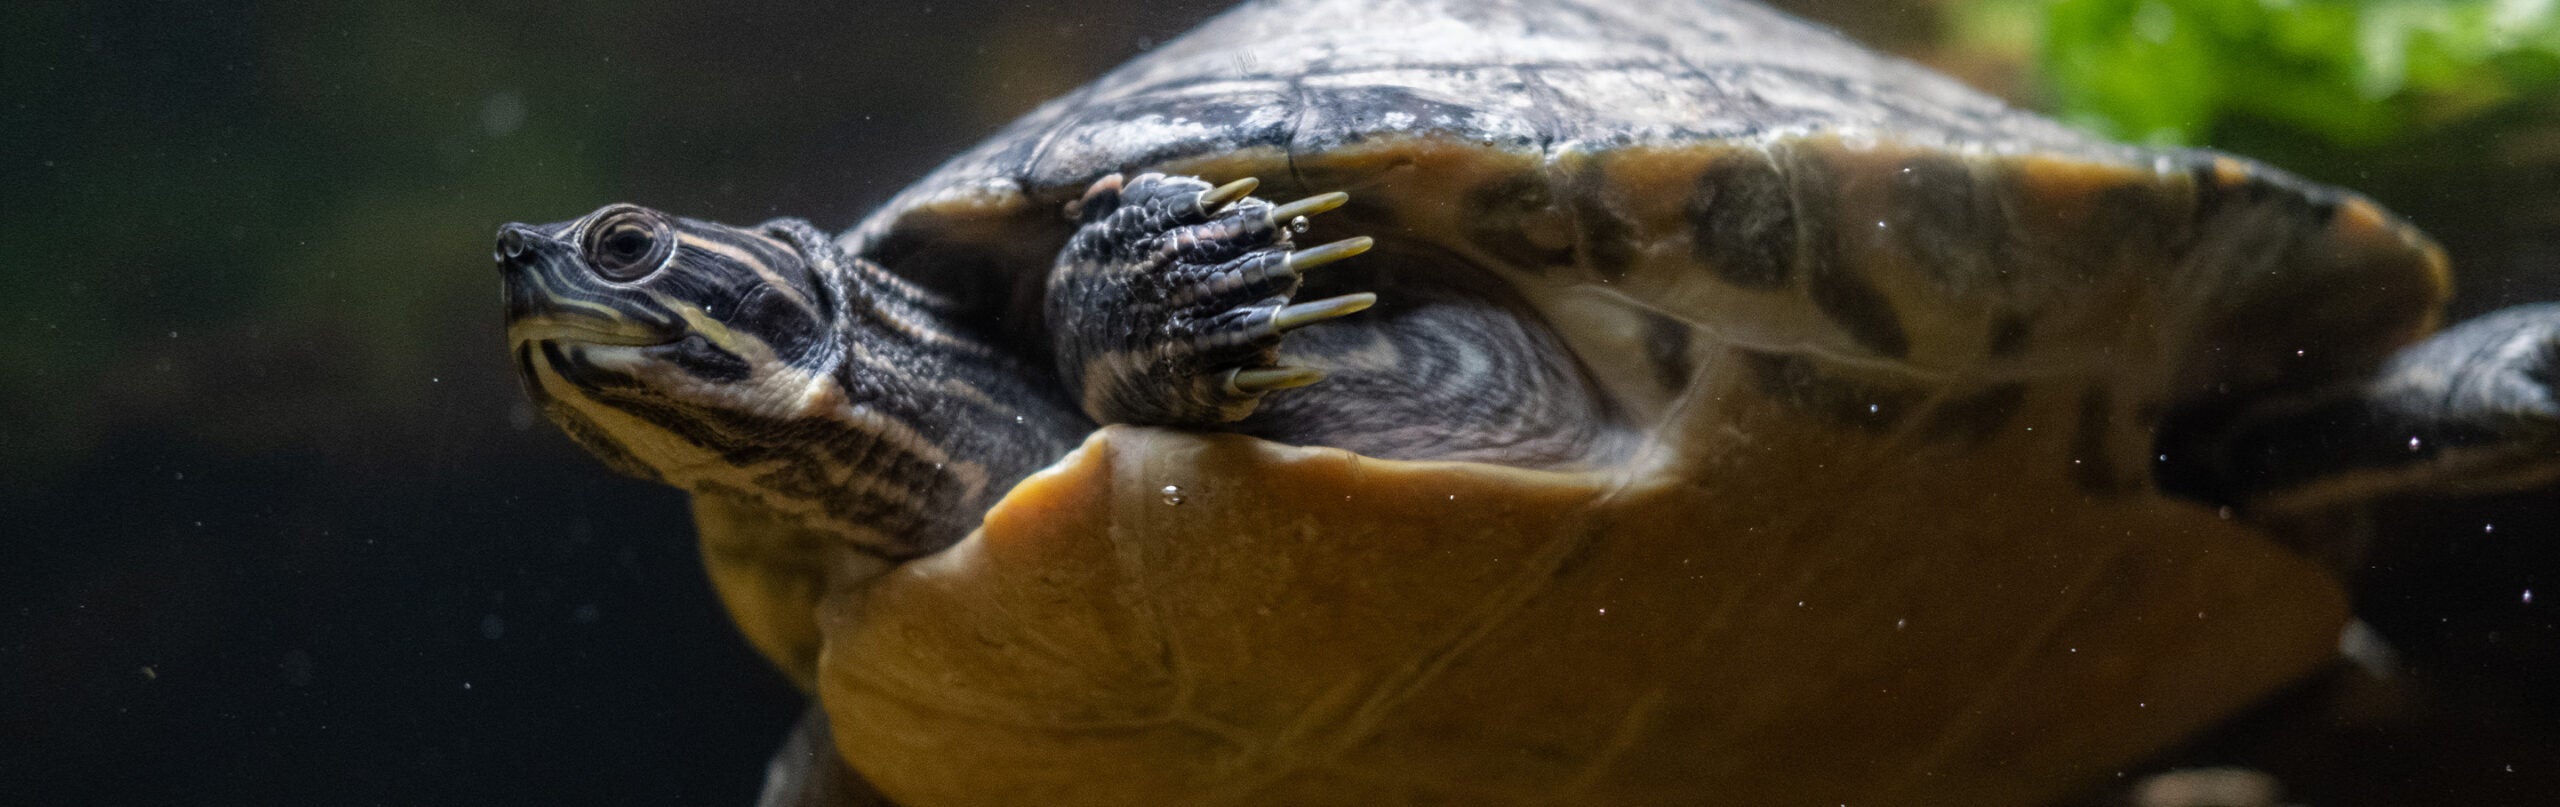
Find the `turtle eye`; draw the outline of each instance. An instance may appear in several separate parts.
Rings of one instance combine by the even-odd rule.
[[[609,280],[621,282],[635,281],[650,274],[665,263],[672,254],[675,240],[671,225],[663,215],[643,208],[626,208],[603,215],[588,228],[583,249],[588,264],[599,275]]]

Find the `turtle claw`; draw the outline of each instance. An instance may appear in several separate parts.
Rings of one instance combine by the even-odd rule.
[[[1326,376],[1321,370],[1304,367],[1280,367],[1274,368],[1240,369],[1229,372],[1224,386],[1227,393],[1239,397],[1251,397],[1272,391],[1302,387],[1316,383]]]
[[[1204,216],[1216,213],[1230,203],[1247,196],[1259,185],[1259,179],[1252,177],[1247,177],[1211,189],[1200,194],[1197,200],[1198,211]]]
[[[1304,198],[1287,204],[1272,208],[1268,216],[1272,222],[1284,225],[1300,217],[1316,215],[1339,207],[1348,201],[1349,195],[1343,192],[1331,192]]]
[[[1377,294],[1364,292],[1330,298],[1313,302],[1289,305],[1279,309],[1273,317],[1273,327],[1284,332],[1320,321],[1344,316],[1364,310],[1374,305],[1377,299]]]
[[[1364,253],[1373,246],[1373,239],[1362,236],[1329,243],[1308,249],[1291,252],[1286,260],[1289,268],[1295,271],[1302,272],[1327,264]]]
[[[1292,330],[1369,309],[1378,296],[1364,292],[1293,304],[1305,271],[1361,254],[1375,242],[1359,236],[1300,250],[1290,242],[1305,218],[1341,207],[1350,197],[1342,192],[1321,193],[1280,205],[1249,196],[1259,183],[1250,177],[1215,186],[1191,177],[1143,174],[1097,181],[1079,211],[1083,222],[1052,270],[1045,304],[1060,367],[1087,415],[1103,423],[1196,426],[1235,422],[1252,413],[1265,393],[1307,386],[1326,377],[1318,368],[1276,366],[1284,336]]]

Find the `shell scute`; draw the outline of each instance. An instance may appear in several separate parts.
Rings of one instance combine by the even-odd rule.
[[[1691,256],[1723,282],[1750,289],[1776,289],[1790,284],[1795,267],[1800,228],[1794,217],[1792,196],[1776,166],[1754,153],[1738,152],[1727,158],[1714,161],[1699,173],[1687,207]]]

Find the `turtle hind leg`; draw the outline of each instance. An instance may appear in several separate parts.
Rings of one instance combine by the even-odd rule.
[[[2164,434],[2163,484],[2169,488],[2276,516],[2310,514],[2398,493],[2481,494],[2523,489],[2560,480],[2560,302],[2513,307],[2461,323],[2394,355],[2369,383],[2322,399],[2279,402],[2169,427]]]
[[[2401,427],[2417,442],[2413,450],[2399,439],[2398,430],[2376,436],[2396,446],[2414,470],[2405,476],[2407,487],[2466,495],[2518,490],[2560,480],[2560,302],[2516,306],[2463,322],[2393,356],[2364,396],[2384,428]]]
[[[1284,334],[1299,327],[1358,312],[1375,301],[1375,295],[1358,293],[1294,304],[1303,271],[1365,251],[1370,240],[1360,237],[1299,251],[1289,240],[1299,218],[1332,209],[1348,197],[1329,193],[1279,206],[1250,196],[1251,179],[1214,187],[1195,178],[1147,174],[1124,180],[1116,175],[1097,182],[1076,207],[1081,224],[1051,270],[1044,307],[1062,376],[1082,410],[1097,422],[1199,427],[1235,422],[1249,415],[1268,393],[1315,383],[1322,373],[1275,363]]]

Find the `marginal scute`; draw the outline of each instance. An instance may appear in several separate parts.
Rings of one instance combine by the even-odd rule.
[[[1794,217],[1792,197],[1785,179],[1774,163],[1749,151],[1737,149],[1709,164],[1699,177],[1687,207],[1693,253],[1700,264],[1722,282],[1749,289],[1774,289],[1787,287],[1798,259],[1799,227]]]
[[[1591,155],[1586,157],[1581,168],[1575,172],[1570,202],[1583,264],[1604,281],[1614,281],[1625,277],[1636,257],[1637,237],[1634,224],[1613,204],[1615,194],[1602,167],[1605,156]]]
[[[2109,184],[2096,195],[2085,232],[2092,242],[2115,245],[2113,252],[2099,251],[2100,260],[2115,262],[2117,266],[2183,252],[2192,234],[2187,227],[2187,208],[2192,202],[2174,192],[2178,189],[2158,183],[2155,177],[2136,175],[2126,180]]]
[[[1850,216],[1857,198],[1851,194],[1876,167],[1868,156],[1842,148],[1835,142],[1795,145],[1775,153],[1784,171],[1801,240],[1796,258],[1807,296],[1818,311],[1861,348],[1887,358],[1908,357],[1913,343],[1894,301],[1881,291],[1870,273],[1886,270],[1888,265],[1863,248],[1873,230],[1865,216]]]
[[[1893,300],[1885,296],[1864,274],[1865,267],[1846,263],[1835,258],[1825,258],[1812,263],[1807,274],[1808,294],[1817,307],[1859,344],[1881,356],[1898,359],[1909,355],[1912,343]]]
[[[1975,175],[1964,159],[1953,155],[1924,153],[1905,157],[1890,179],[1890,204],[1883,226],[1909,259],[1951,294],[1972,292],[1998,273],[1990,264],[2007,259],[2005,246],[2012,222],[1998,207],[1996,196],[1977,187]]]
[[[2371,203],[2227,157],[2216,157],[2208,174],[2216,190],[2198,205],[2214,210],[2211,218],[2197,224],[2187,259],[2198,277],[2188,282],[2222,287],[2222,296],[2194,327],[2195,352],[2186,358],[2176,388],[2189,397],[2215,401],[2277,388],[2313,389],[2370,372],[2393,350],[2434,326],[2434,315],[2449,294],[2449,277],[2442,251],[2404,226],[2380,226],[2364,212]]]
[[[1461,213],[1469,240],[1499,260],[1530,272],[1570,264],[1574,260],[1573,235],[1566,220],[1555,211],[1553,193],[1545,177],[1533,170],[1501,176],[1468,191],[1461,203]]]
[[[2015,276],[2009,283],[2083,283],[2104,286],[2120,278],[2153,277],[2164,283],[2185,249],[2188,207],[2192,204],[2181,182],[2129,166],[2050,158],[2029,158],[1999,166],[1993,174],[2007,222],[1997,258],[2000,270]]]

